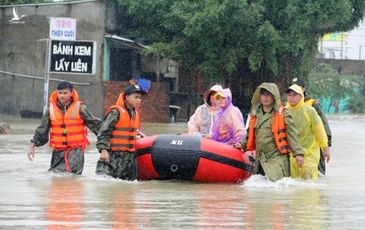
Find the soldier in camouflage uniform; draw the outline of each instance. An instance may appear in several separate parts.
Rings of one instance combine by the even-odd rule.
[[[84,163],[84,151],[87,144],[89,144],[86,135],[86,130],[85,126],[89,128],[96,135],[101,125],[101,120],[91,114],[86,105],[79,101],[77,92],[69,82],[62,82],[57,86],[57,90],[53,92],[50,98],[50,105],[43,117],[41,125],[36,129],[28,151],[28,157],[31,162],[34,158],[35,152],[35,147],[43,146],[45,144],[50,140],[50,145],[53,149],[51,162],[49,171],[60,172],[68,172],[79,175],[82,174]]]
[[[140,116],[136,109],[140,106],[141,100],[141,91],[138,85],[131,85],[126,88],[124,92],[120,94],[116,104],[110,107],[101,127],[99,134],[98,134],[96,146],[100,153],[100,158],[96,167],[96,175],[106,175],[125,180],[137,180],[137,163],[135,159],[135,144],[138,134],[140,126]]]

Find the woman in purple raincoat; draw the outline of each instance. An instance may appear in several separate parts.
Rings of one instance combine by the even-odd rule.
[[[241,112],[237,107],[232,104],[232,95],[230,90],[231,89],[227,88],[220,91],[215,95],[216,103],[221,109],[217,114],[213,123],[211,132],[209,137],[216,141],[228,144],[233,145],[237,143],[245,137],[246,133],[243,116]]]

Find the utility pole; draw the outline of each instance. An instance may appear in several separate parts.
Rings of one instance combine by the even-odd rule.
[[[359,45],[359,60],[361,60],[361,54],[362,50],[360,49],[362,49],[362,45]]]
[[[344,36],[343,35],[345,34],[341,33],[341,47],[340,58],[342,61],[343,57],[343,52],[344,46],[343,41],[344,43]]]
[[[49,53],[50,39],[47,38],[46,41],[46,47],[45,64],[45,76],[44,85],[44,89],[43,102],[44,100],[43,109],[43,115],[46,113],[48,105],[48,101],[49,85],[49,75],[50,55]]]

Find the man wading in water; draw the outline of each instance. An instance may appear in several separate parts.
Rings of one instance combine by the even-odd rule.
[[[138,85],[129,85],[119,96],[116,104],[110,107],[107,114],[104,119],[97,138],[96,146],[100,153],[100,158],[96,167],[96,175],[104,175],[125,180],[137,180],[137,163],[135,157],[135,148],[136,140],[139,135],[140,121],[140,117],[137,110],[140,106],[141,102],[141,97],[142,91]]]
[[[35,153],[35,147],[43,146],[50,139],[49,145],[53,148],[51,163],[49,171],[60,172],[68,172],[81,175],[83,170],[84,160],[84,151],[89,142],[86,135],[87,135],[85,125],[96,135],[101,125],[101,120],[95,117],[88,111],[87,106],[82,103],[79,99],[77,91],[73,88],[72,84],[68,82],[62,82],[57,86],[57,90],[52,93],[49,100],[50,101],[48,110],[43,117],[41,125],[36,129],[28,151],[28,156],[29,160],[33,161]]]

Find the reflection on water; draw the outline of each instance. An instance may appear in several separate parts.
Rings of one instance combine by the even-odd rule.
[[[225,185],[204,184],[194,187],[196,188],[197,208],[198,222],[196,226],[200,229],[209,228],[213,228],[217,226],[223,226],[226,228],[231,229],[239,227],[240,228],[251,225],[250,219],[251,213],[250,201],[247,198],[245,192],[235,185]],[[206,194],[212,194],[209,196]]]
[[[207,184],[182,181],[161,181],[129,182],[95,176],[95,167],[98,157],[95,147],[95,136],[89,135],[92,143],[87,149],[85,157],[85,168],[82,176],[53,174],[47,172],[51,156],[49,147],[45,146],[36,150],[36,158],[34,162],[27,161],[26,153],[31,136],[40,120],[21,120],[10,123],[13,134],[6,136],[0,136],[0,229],[248,229],[252,230],[271,229],[363,229],[365,205],[365,185],[363,184],[365,172],[363,151],[364,147],[365,119],[330,119],[333,132],[332,160],[328,166],[328,174],[324,177],[320,177],[316,183],[285,178],[277,182],[270,182],[260,175],[253,176],[243,184]],[[170,124],[142,124],[142,130],[148,135],[164,133],[176,134],[185,132],[185,123]]]
[[[250,200],[251,216],[252,229],[331,229],[327,222],[327,210],[329,206],[324,185],[291,179],[282,180],[280,186],[276,186],[274,182],[268,182],[268,184],[273,184],[264,187],[260,186],[267,180],[260,176],[253,176],[249,181],[248,186],[243,185],[247,192],[247,198]]]
[[[102,210],[100,213],[101,220],[107,220],[110,229],[137,229],[137,221],[136,204],[135,197],[136,193],[135,189],[137,188],[133,185],[133,181],[130,185],[132,186],[123,186],[123,183],[119,183],[115,180],[112,184],[108,184],[108,179],[104,186],[98,186],[96,195],[98,198],[98,208]]]
[[[325,221],[327,216],[324,211],[328,205],[328,203],[326,200],[326,196],[321,193],[324,191],[314,188],[310,189],[304,188],[306,189],[296,190],[292,191],[290,195],[289,206],[288,212],[295,214],[288,220],[290,226],[296,226],[301,229],[305,230],[318,229],[325,229],[326,225]],[[306,213],[306,219],[302,218],[301,213]]]
[[[45,217],[48,223],[47,229],[51,230],[66,229],[81,229],[81,222],[83,218],[85,213],[85,209],[84,205],[83,200],[84,189],[82,181],[79,180],[70,176],[64,177],[53,177],[50,182],[50,185],[48,189],[47,206],[46,210]]]

